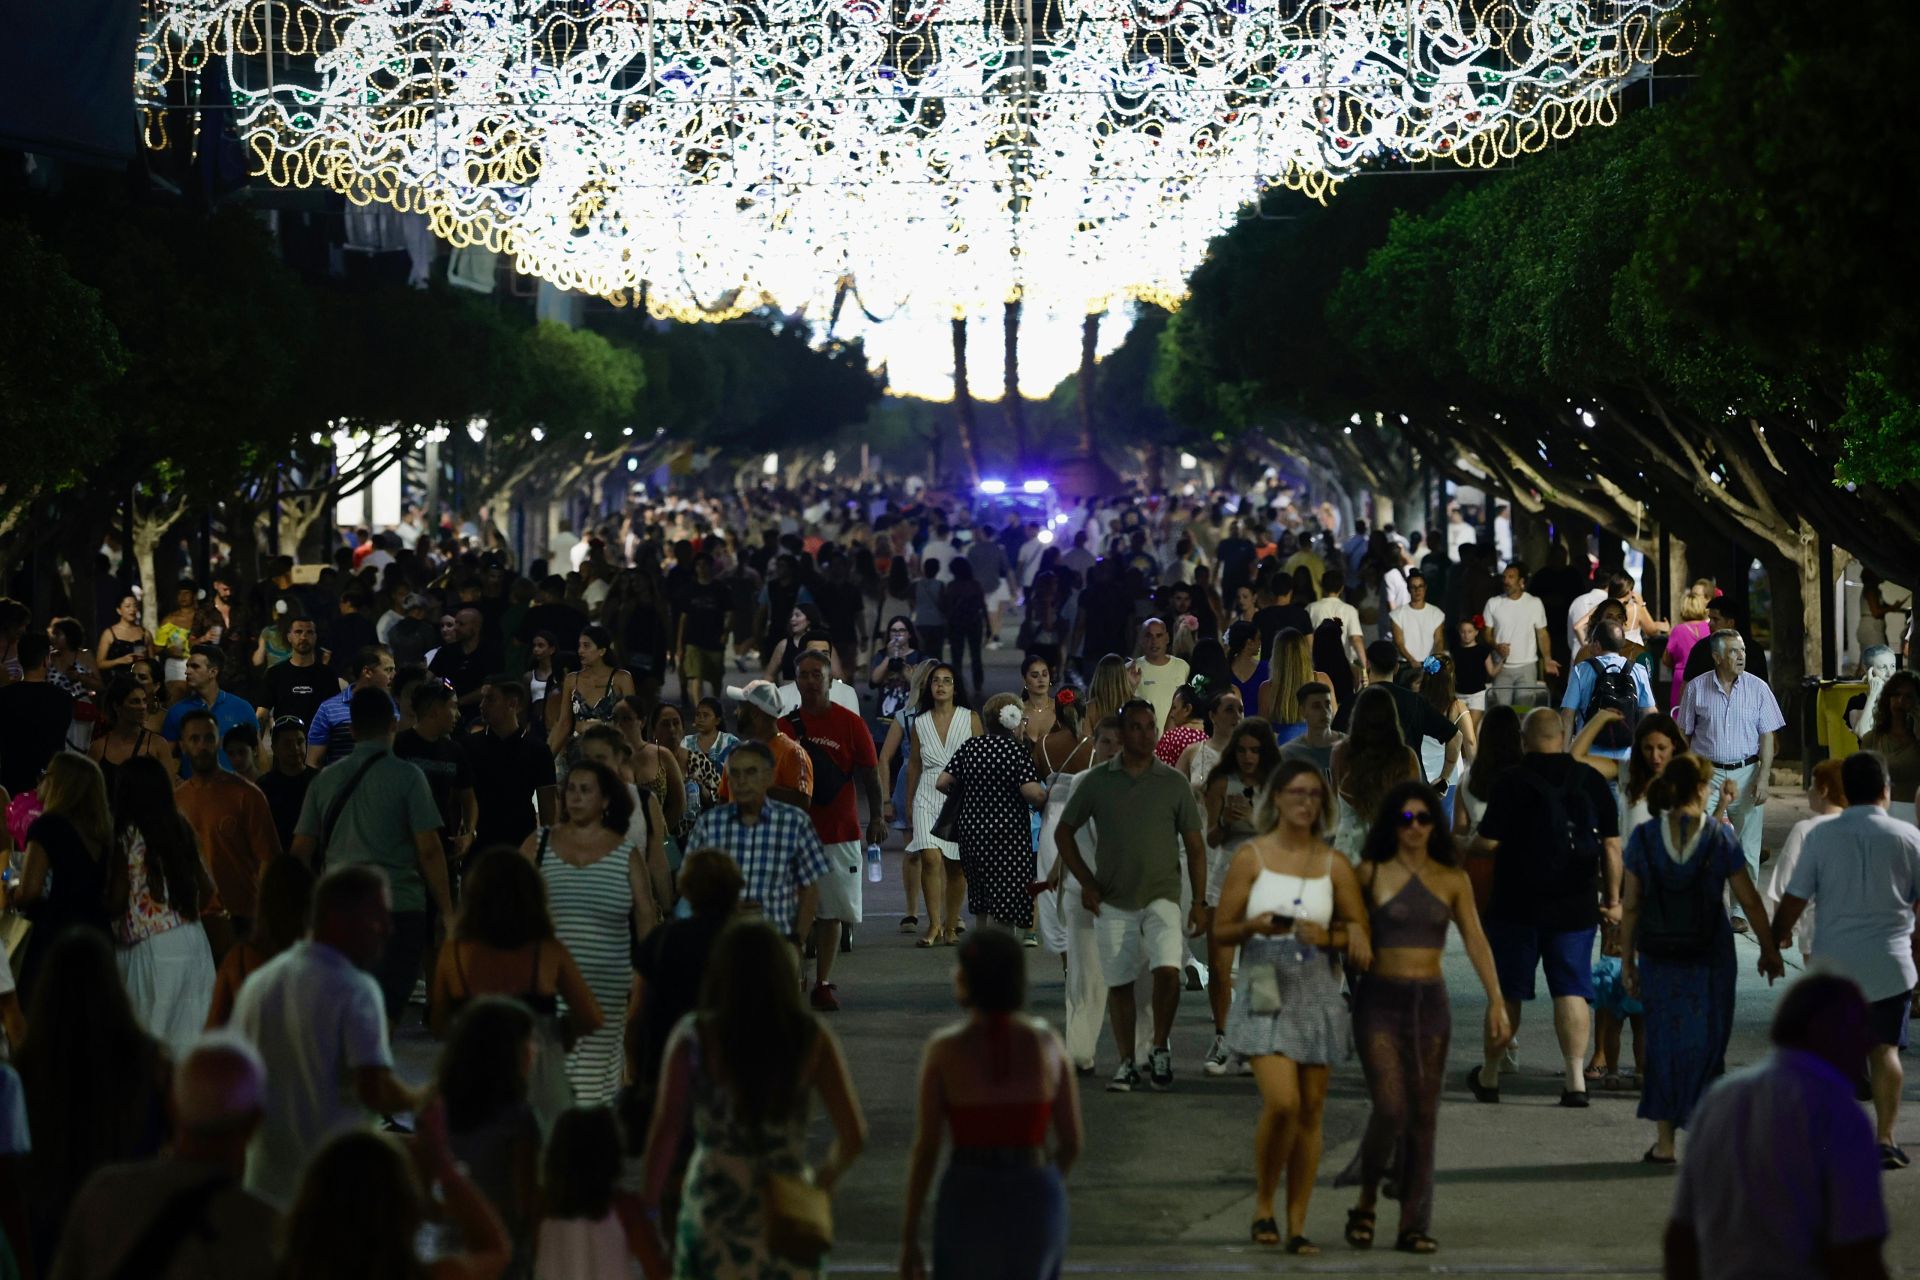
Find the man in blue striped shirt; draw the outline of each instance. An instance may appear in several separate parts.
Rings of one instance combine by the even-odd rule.
[[[738,744],[726,762],[731,800],[703,812],[691,834],[689,849],[712,847],[728,853],[739,866],[744,880],[742,900],[759,906],[766,919],[797,945],[810,932],[818,905],[818,882],[831,870],[808,811],[766,797],[775,772],[772,751],[763,743],[749,739]]]
[[[319,704],[308,727],[307,761],[310,767],[320,768],[344,759],[353,752],[355,741],[351,728],[349,706],[353,694],[363,688],[377,688],[389,694],[397,669],[392,652],[385,645],[370,645],[362,648],[354,659],[354,683]],[[400,719],[397,703],[394,708],[395,723]]]

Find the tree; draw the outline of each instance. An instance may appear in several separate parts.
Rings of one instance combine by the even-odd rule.
[[[967,359],[967,330],[964,316],[956,315],[951,322],[954,374],[955,425],[966,474],[965,479],[971,485],[978,485],[980,473],[974,445],[975,430],[974,405],[969,382]]]

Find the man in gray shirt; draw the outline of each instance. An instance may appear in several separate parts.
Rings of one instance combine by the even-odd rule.
[[[1876,752],[1860,751],[1843,761],[1841,778],[1848,808],[1807,833],[1799,860],[1771,924],[1775,939],[1789,939],[1808,902],[1816,902],[1819,912],[1812,957],[1857,982],[1867,1001],[1874,1046],[1868,1055],[1880,1156],[1885,1170],[1903,1169],[1911,1162],[1893,1138],[1904,1078],[1899,1054],[1906,1046],[1916,967],[1913,949],[1916,909],[1920,909],[1920,829],[1887,816],[1891,784],[1884,760]]]
[[[1014,601],[1009,584],[1011,569],[1004,548],[992,536],[979,536],[974,538],[965,555],[985,596],[988,612],[987,637],[990,649],[1001,649],[1000,628],[1006,606]]]
[[[1122,708],[1122,754],[1087,771],[1073,791],[1056,832],[1057,849],[1068,870],[1080,882],[1083,905],[1092,916],[1102,975],[1107,986],[1109,1014],[1121,1062],[1107,1090],[1130,1093],[1141,1081],[1134,1057],[1136,1008],[1132,985],[1143,963],[1153,970],[1153,1035],[1148,1078],[1157,1092],[1172,1088],[1172,1068],[1168,1042],[1180,995],[1187,946],[1180,927],[1181,867],[1176,851],[1183,846],[1192,905],[1187,923],[1191,936],[1204,934],[1206,858],[1201,816],[1188,779],[1153,756],[1159,730],[1153,705],[1136,697]],[[1074,836],[1090,819],[1096,823],[1096,873],[1081,855]]]

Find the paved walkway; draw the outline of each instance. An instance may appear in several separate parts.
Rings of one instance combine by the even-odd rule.
[[[1506,1077],[1500,1106],[1476,1105],[1461,1080],[1476,1057],[1485,1000],[1456,941],[1446,962],[1456,1024],[1440,1121],[1438,1187],[1433,1233],[1443,1246],[1436,1256],[1416,1258],[1391,1252],[1397,1206],[1382,1201],[1381,1247],[1365,1255],[1347,1250],[1340,1233],[1353,1193],[1331,1185],[1356,1148],[1368,1107],[1357,1060],[1336,1068],[1326,1115],[1325,1150],[1307,1231],[1326,1250],[1319,1259],[1297,1259],[1247,1243],[1252,1204],[1251,1143],[1259,1103],[1251,1077],[1206,1078],[1198,1069],[1211,1033],[1204,995],[1185,995],[1173,1040],[1176,1080],[1171,1094],[1107,1095],[1101,1087],[1115,1064],[1110,1040],[1103,1038],[1098,1076],[1082,1082],[1087,1151],[1071,1177],[1072,1273],[1200,1277],[1283,1271],[1350,1276],[1419,1274],[1628,1276],[1657,1274],[1673,1174],[1638,1162],[1652,1138],[1652,1126],[1633,1117],[1638,1094],[1597,1094],[1587,1111],[1560,1110],[1558,1051],[1545,998],[1527,1007],[1520,1035],[1520,1073]],[[831,1270],[843,1274],[893,1273],[920,1046],[931,1031],[956,1016],[951,997],[952,950],[919,950],[896,928],[903,909],[898,857],[890,851],[882,884],[867,886],[867,920],[834,971],[844,1008],[830,1022],[846,1049],[871,1133],[870,1147],[835,1196],[839,1240]],[[1758,948],[1743,939],[1736,1025],[1728,1063],[1739,1066],[1764,1055],[1773,996],[1752,968]],[[1886,1188],[1896,1231],[1888,1255],[1897,1272],[1920,1276],[1920,1251],[1909,1232],[1920,1219],[1920,1168],[1887,1175]],[[1063,1003],[1058,957],[1030,950],[1031,1010],[1059,1022]],[[1779,790],[1769,810],[1768,845],[1775,848],[1804,807],[1797,794]],[[1899,1137],[1920,1151],[1920,1063],[1913,1064]],[[417,1079],[429,1072],[436,1047],[416,1030],[400,1046],[404,1072]],[[989,688],[1015,688],[1014,653],[989,653]]]

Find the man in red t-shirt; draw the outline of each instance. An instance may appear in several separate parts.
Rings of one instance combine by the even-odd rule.
[[[884,792],[871,733],[860,716],[830,702],[831,656],[813,649],[798,655],[795,680],[801,706],[781,721],[781,729],[798,740],[813,760],[813,788],[809,812],[832,869],[817,884],[819,899],[813,934],[818,978],[810,996],[813,1007],[827,1012],[840,1007],[829,975],[839,950],[842,928],[858,924],[863,917],[863,854],[856,787],[865,794],[870,818],[866,833],[868,841],[880,844],[887,834],[882,809]]]

